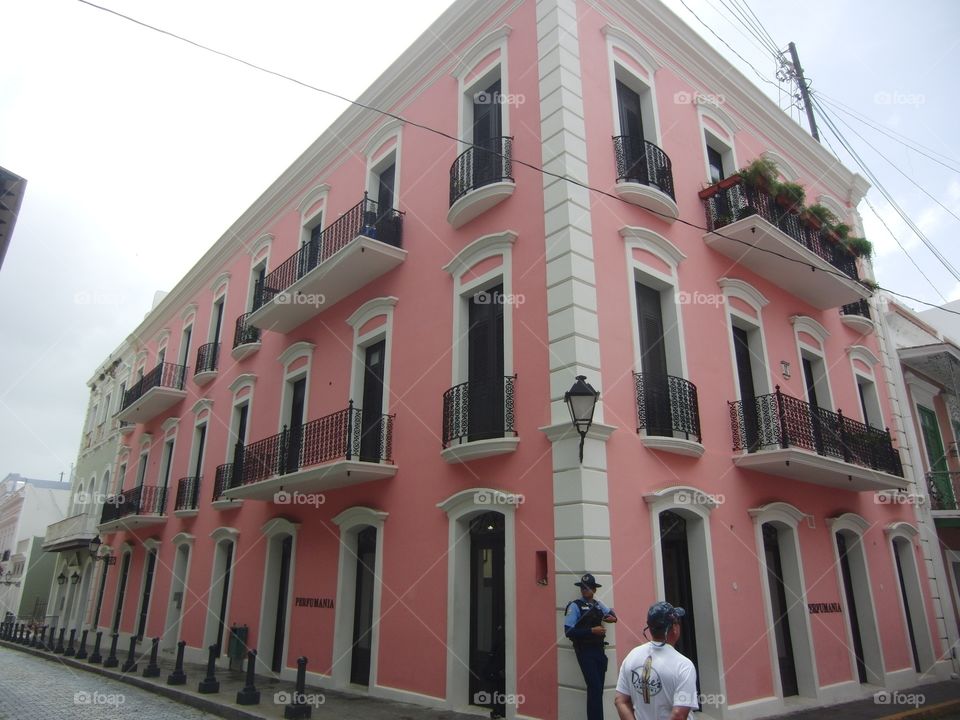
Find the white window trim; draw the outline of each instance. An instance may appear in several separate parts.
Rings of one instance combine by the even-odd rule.
[[[304,341],[299,341],[289,346],[278,358],[283,368],[283,372],[280,411],[278,419],[277,432],[282,432],[291,408],[292,398],[290,390],[292,383],[302,378],[306,378],[304,396],[304,424],[308,421],[309,413],[310,379],[312,375],[312,361],[315,344]],[[291,364],[304,357],[308,360],[305,365],[293,371],[289,369]]]
[[[769,523],[788,529],[791,557],[784,558],[781,551],[781,563],[785,565],[789,562],[789,569],[784,567],[784,575],[791,573],[798,579],[801,590],[799,597],[786,584],[789,578],[782,578],[786,589],[793,596],[788,599],[788,618],[800,696],[816,699],[820,685],[816,662],[816,655],[807,608],[807,587],[804,574],[803,557],[799,540],[799,522],[813,518],[787,502],[771,502],[761,507],[747,510],[753,519],[764,614],[767,628],[773,628],[772,606],[763,538],[763,525]],[[783,692],[778,663],[778,652],[774,632],[767,635],[771,675],[775,695],[783,699]]]
[[[254,395],[257,376],[252,374],[245,374],[237,377],[229,387],[232,394],[231,410],[225,454],[225,463],[232,463],[234,458],[234,447],[237,441],[247,444],[251,429]],[[246,433],[244,438],[235,438],[237,427],[237,409],[243,405],[247,405],[247,416]],[[249,387],[249,391],[240,398],[239,393]]]
[[[224,274],[228,277],[217,287],[221,290],[215,293],[210,305],[211,310],[210,314],[207,341],[207,343],[216,342],[222,343],[222,336],[228,324],[227,315],[227,307],[229,284],[229,273]],[[216,329],[216,315],[215,310],[217,303],[222,301],[223,305],[221,319],[221,337],[214,337],[214,333]]]
[[[661,292],[661,306],[663,313],[665,332],[665,350],[667,354],[668,372],[689,379],[682,316],[682,307],[679,301],[679,289],[678,266],[687,257],[678,247],[659,234],[646,228],[626,226],[619,231],[624,240],[630,302],[631,331],[634,354],[634,371],[643,372],[639,333],[639,321],[637,311],[636,282],[641,282]],[[648,252],[669,267],[670,273],[666,274],[658,269],[637,260],[632,252],[637,249]],[[680,367],[671,372],[671,357],[679,358]],[[675,348],[666,342],[666,335],[673,335],[676,342]],[[663,293],[667,293],[672,301],[668,304],[663,302]],[[669,320],[671,329],[666,329]]]
[[[203,631],[203,643],[205,648],[215,642],[217,633],[217,614],[220,602],[218,597],[214,597],[213,592],[223,582],[225,575],[225,563],[220,563],[218,557],[221,545],[228,542],[232,544],[230,581],[227,591],[226,611],[223,619],[224,629],[224,641],[228,641],[230,614],[233,590],[236,584],[237,542],[239,533],[235,528],[219,527],[210,534],[213,549],[207,608]],[[229,661],[226,653],[222,653],[218,659],[223,662]]]
[[[468,356],[465,339],[469,326],[469,299],[485,289],[502,283],[504,296],[509,297],[513,295],[512,267],[512,247],[518,236],[515,231],[508,230],[483,236],[467,245],[442,269],[453,276],[454,284],[453,296],[452,375],[452,386],[466,381],[468,374]],[[509,376],[514,374],[513,311],[514,303],[504,302],[504,375]],[[463,275],[483,260],[500,256],[502,264],[479,277],[468,280],[463,280]]]
[[[352,314],[346,321],[353,329],[353,360],[351,364],[350,397],[357,405],[362,403],[366,348],[384,339],[384,362],[383,395],[381,414],[389,414],[390,400],[390,381],[392,365],[392,347],[394,319],[394,309],[398,301],[397,296],[374,298],[365,303]],[[385,322],[374,329],[361,335],[362,327],[377,317],[385,317]]]
[[[403,122],[396,119],[390,119],[379,128],[371,137],[365,146],[366,172],[365,188],[370,198],[376,201],[378,192],[378,184],[374,179],[390,164],[389,159],[392,155],[395,168],[393,194],[393,209],[399,209],[400,201],[400,173],[402,133]],[[375,156],[374,154],[387,142],[395,138],[395,143],[386,151]],[[378,207],[379,213],[384,211]]]
[[[819,406],[830,411],[835,411],[836,407],[831,385],[829,369],[826,357],[826,340],[830,334],[824,326],[816,320],[808,316],[794,315],[789,318],[793,328],[798,361],[798,371],[800,372],[805,398],[809,401],[806,397],[806,380],[802,373],[802,361],[805,355],[819,361],[827,394],[827,398],[818,398]],[[819,343],[819,347],[801,340],[800,335],[801,331],[814,339]],[[816,385],[817,378],[815,376],[814,380]]]
[[[178,354],[178,363],[185,367],[189,367],[191,358],[190,355],[192,349],[189,344],[194,344],[194,333],[196,321],[196,315],[194,314],[188,320],[184,322],[180,335],[180,346]],[[188,330],[190,331],[190,342],[187,346],[184,343],[185,335]]]
[[[653,138],[645,137],[648,141],[652,142],[659,148],[663,149],[660,127],[658,102],[654,75],[661,65],[650,51],[634,35],[614,26],[606,25],[602,28],[606,41],[614,135],[620,136],[625,134],[621,126],[616,85],[618,70],[627,76],[631,84],[644,86],[641,95],[641,102],[643,93],[649,93],[645,109],[649,110],[650,118],[643,117],[645,134],[652,134]],[[619,60],[616,56],[614,49],[620,50],[647,73],[647,78],[642,78],[630,67]]]
[[[458,84],[458,117],[459,137],[463,139],[467,148],[472,142],[473,112],[473,94],[486,89],[491,76],[498,67],[501,86],[501,95],[509,95],[508,79],[507,40],[512,31],[511,26],[505,25],[484,35],[469,49],[463,53],[461,60],[454,69],[452,74]],[[504,136],[510,136],[509,104],[503,103],[501,107],[501,131]],[[479,65],[482,60],[499,49],[499,56],[483,67]],[[466,79],[472,75],[473,79],[467,84]]]
[[[298,207],[300,215],[300,233],[298,249],[310,241],[311,232],[318,224],[322,224],[326,214],[328,195],[331,186],[324,183],[316,186],[307,193],[301,201]],[[251,274],[253,277],[253,269],[263,263],[262,259],[251,266]]]
[[[936,662],[936,658],[930,636],[926,600],[923,590],[926,585],[921,579],[919,572],[922,563],[917,561],[917,549],[913,541],[919,534],[917,528],[905,521],[890,523],[884,530],[888,540],[888,545],[893,572],[897,573],[896,564],[897,543],[905,544],[909,549],[909,558],[906,563],[901,562],[905,588],[908,594],[914,593],[912,601],[908,598],[910,615],[913,619],[913,630],[921,671],[925,673],[931,671]],[[903,637],[906,644],[910,667],[914,667],[907,623],[907,607],[904,603],[904,598],[899,586],[899,578],[897,578],[897,595],[899,599],[904,629]]]
[[[286,596],[288,604],[285,614],[284,647],[283,646],[280,676],[288,679],[292,676],[287,667],[286,662],[289,653],[290,627],[294,597],[293,593],[296,570],[297,535],[300,524],[281,517],[275,517],[265,523],[261,529],[261,535],[267,542],[264,563],[263,578],[267,577],[272,557],[272,546],[279,535],[290,535],[292,539],[291,546],[290,569]],[[272,587],[268,588],[268,584],[264,581],[261,595],[257,642],[259,648],[265,648],[264,641],[270,627],[266,602],[268,593],[276,590]],[[261,657],[267,658],[268,654],[264,651]]]
[[[786,180],[790,182],[800,182],[800,174],[793,164],[787,160],[784,156],[772,150],[764,150],[761,156],[775,162],[780,175]]]
[[[867,347],[860,345],[846,347],[846,352],[849,358],[855,391],[857,392],[857,403],[863,424],[869,425],[868,420],[864,415],[862,405],[859,401],[859,385],[858,378],[862,378],[872,383],[876,401],[879,411],[880,419],[883,421],[882,408],[880,404],[879,391],[874,370],[874,366],[880,362],[879,358]],[[854,361],[859,361],[868,368],[869,372],[859,369]]]
[[[194,535],[181,531],[170,540],[174,550],[173,562],[170,568],[171,581],[168,593],[167,612],[164,621],[164,632],[160,643],[161,648],[173,650],[181,638],[183,623],[183,615],[186,609],[186,603],[189,585],[189,575],[193,557]],[[177,631],[174,637],[170,637],[171,625],[170,613],[173,609],[174,595],[177,588],[176,573],[178,554],[183,546],[187,546],[186,561],[183,574],[183,582],[181,604],[178,614]]]
[[[364,528],[370,526],[376,528],[376,541],[374,574],[371,643],[371,656],[369,680],[369,688],[377,688],[381,610],[381,599],[383,583],[383,545],[384,525],[389,513],[362,506],[353,506],[343,511],[332,519],[339,528],[339,551],[333,646],[333,656],[336,660],[331,672],[334,687],[345,688],[350,685],[355,599],[357,555],[355,549],[358,534]]]
[[[850,220],[850,214],[848,209],[844,208],[840,202],[831,196],[825,195],[821,195],[816,198],[816,203],[822,205],[832,212],[840,222],[847,224]]]
[[[148,560],[150,552],[155,553],[154,570],[150,591],[150,596],[147,603],[146,612],[146,621],[144,625],[144,639],[150,637],[150,612],[153,607],[156,595],[155,591],[159,573],[158,572],[162,567],[160,556],[160,548],[161,542],[155,538],[148,538],[142,542],[145,549],[141,573],[140,589],[137,596],[136,608],[137,612],[131,630],[130,637],[136,636],[138,631],[140,614],[147,578]]]
[[[762,309],[770,302],[767,298],[747,282],[734,278],[719,278],[718,283],[722,290],[725,298],[728,346],[730,353],[734,398],[740,399],[741,395],[733,337],[734,318],[758,332],[762,351],[762,359],[764,366],[759,375],[754,367],[754,381],[763,380],[763,385],[757,395],[773,393],[773,385],[763,321],[762,320]],[[756,312],[756,318],[744,313],[729,303],[729,298],[737,298],[751,307]]]

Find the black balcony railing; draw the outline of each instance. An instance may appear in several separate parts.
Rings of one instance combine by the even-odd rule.
[[[364,198],[329,226],[316,238],[309,241],[273,271],[257,282],[255,289],[254,310],[259,309],[319,265],[334,255],[356,237],[365,236],[395,247],[401,247],[402,235],[402,212],[390,208],[382,209],[364,193]]]
[[[178,481],[175,503],[175,511],[180,511],[197,510],[198,506],[199,490],[201,479],[200,477],[185,477]]]
[[[157,387],[163,387],[183,391],[186,366],[165,362],[159,364],[125,392],[123,400],[123,409],[127,408],[138,400],[150,390]]]
[[[899,453],[893,446],[889,431],[877,429],[843,416],[841,412],[830,411],[782,393],[777,385],[776,393],[759,396],[749,403],[738,401],[729,403],[733,436],[733,449],[751,452],[776,447],[784,448],[796,447],[901,477],[903,473]]]
[[[459,199],[471,191],[498,182],[513,182],[512,171],[512,137],[496,137],[480,143],[472,145],[456,158],[450,169],[450,185],[449,202],[451,206]]]
[[[708,230],[718,230],[731,223],[753,215],[758,215],[813,253],[854,280],[859,280],[858,270],[854,256],[840,243],[830,239],[823,230],[806,221],[793,210],[782,205],[768,192],[739,180],[728,187],[715,185],[701,192],[705,208]]]
[[[235,463],[226,463],[217,467],[215,477],[212,497],[212,501],[216,501],[222,499],[224,491],[233,486],[232,481]]]
[[[842,306],[841,309],[841,314],[846,315],[854,315],[861,316],[868,319],[871,319],[871,315],[869,303],[866,299],[861,299],[860,301]]]
[[[633,182],[656,188],[668,195],[671,199],[675,199],[671,160],[664,151],[654,144],[640,137],[618,136],[613,138],[617,169],[617,182]]]
[[[233,347],[236,348],[242,345],[256,343],[260,342],[261,336],[261,330],[247,322],[251,313],[245,313],[237,318],[236,323]]]
[[[101,524],[132,515],[164,515],[166,500],[166,487],[161,487],[150,485],[142,485],[124,491],[118,495],[109,497],[105,500],[101,514]]]
[[[280,433],[245,446],[241,452],[236,453],[228,487],[236,487],[291,473],[304,468],[338,460],[354,460],[377,463],[392,463],[392,430],[394,416],[377,413],[369,415],[359,408],[354,408],[352,400],[348,408],[293,428],[285,427]]]
[[[697,391],[696,385],[685,379],[671,376],[645,373],[634,373],[636,402],[638,417],[637,432],[644,430],[650,435],[674,437],[678,433],[688,440],[692,438],[697,442],[702,442]]]
[[[195,375],[202,373],[216,371],[218,367],[219,352],[220,342],[213,342],[198,347],[195,371]]]
[[[958,507],[958,497],[960,497],[960,472],[933,471],[927,473],[927,482],[932,510],[951,511],[957,511],[960,507]]]
[[[517,435],[515,424],[515,391],[516,375],[486,381],[476,380],[461,383],[447,390],[443,395],[442,444],[445,449],[455,442],[459,443]]]

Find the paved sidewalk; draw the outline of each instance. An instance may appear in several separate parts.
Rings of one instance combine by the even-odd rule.
[[[285,705],[294,689],[293,682],[275,680],[258,676],[256,682],[262,698],[259,705],[241,706],[235,703],[237,692],[244,686],[245,674],[239,671],[218,670],[216,676],[220,683],[220,691],[214,694],[200,694],[197,690],[198,683],[205,677],[205,666],[184,663],[187,685],[168,686],[166,680],[173,667],[172,661],[160,657],[161,676],[153,679],[143,678],[142,673],[149,660],[148,655],[139,658],[137,672],[126,674],[94,664],[0,640],[0,654],[25,653],[44,659],[51,667],[75,674],[78,669],[133,685],[212,715],[233,720],[278,720],[283,718]],[[336,718],[344,720],[477,720],[478,716],[432,709],[416,705],[366,697],[307,686],[305,694],[307,700],[314,702],[313,718]],[[57,716],[44,713],[30,716],[50,718]],[[127,655],[118,651],[121,667]],[[117,717],[136,717],[125,713]]]
[[[776,716],[778,720],[822,720],[827,716],[849,720],[924,720],[928,718],[947,718],[960,717],[960,679],[923,685],[898,691],[882,691],[885,695],[879,699],[870,698],[831,706],[827,708],[819,707]]]

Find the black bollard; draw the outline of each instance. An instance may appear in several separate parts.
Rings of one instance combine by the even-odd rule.
[[[293,702],[285,706],[284,713],[285,720],[298,720],[311,718],[312,714],[312,709],[310,705],[306,703],[305,692],[305,677],[306,667],[308,660],[305,656],[297,659],[297,672],[296,685],[294,693]]]
[[[23,643],[25,646],[29,646],[31,642],[32,637],[31,639],[32,634],[31,629],[28,627],[26,630],[25,637]]]
[[[237,692],[236,701],[238,705],[255,705],[260,703],[261,693],[255,686],[255,669],[257,654],[256,650],[248,651],[248,661],[245,684],[243,688]]]
[[[215,665],[216,659],[219,653],[219,645],[213,644],[208,647],[208,660],[206,676],[198,685],[198,691],[202,694],[210,694],[219,692],[220,685],[215,676]]]
[[[100,664],[102,661],[101,648],[101,644],[103,632],[98,630],[95,635],[95,638],[93,651],[89,658],[88,662],[91,664]]]
[[[87,642],[88,630],[84,629],[81,634],[80,644],[78,650],[76,654],[76,659],[81,660],[87,659],[88,654],[87,653],[86,644]]]
[[[36,638],[36,643],[35,648],[42,650],[45,646],[46,638],[45,638],[47,627],[42,625]]]
[[[71,657],[76,655],[76,650],[74,646],[75,642],[76,634],[76,628],[70,630],[70,634],[68,644],[66,649],[64,653],[65,656],[71,656]]]
[[[182,685],[186,683],[187,678],[183,670],[183,663],[184,649],[187,642],[179,640],[174,671],[168,675],[167,682],[168,685]]]
[[[142,674],[144,678],[152,678],[160,676],[160,668],[157,662],[158,649],[160,638],[154,638],[152,641],[152,645],[149,662]]]
[[[127,659],[120,670],[124,673],[135,673],[137,670],[137,664],[135,660],[136,646],[138,639],[136,635],[132,635],[130,640]]]
[[[62,627],[59,630],[56,647],[54,649],[54,654],[62,654],[65,652],[64,643],[64,638],[66,629]]]
[[[119,662],[116,654],[119,635],[117,632],[112,635],[110,648],[108,656],[103,663],[103,667],[108,668],[113,668],[118,666]]]

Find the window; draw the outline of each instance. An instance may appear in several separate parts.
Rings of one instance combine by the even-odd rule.
[[[202,476],[202,471],[206,441],[207,425],[205,422],[196,426],[191,457],[191,465],[189,470],[192,474],[192,477],[199,478]]]
[[[166,441],[164,445],[162,457],[162,462],[158,479],[158,487],[169,487],[170,476],[173,462],[174,443],[174,439],[172,438]]]
[[[192,336],[192,323],[184,327],[182,334],[179,361],[180,365],[185,366],[188,364],[190,356],[190,347]]]
[[[145,452],[140,455],[138,468],[136,486],[139,487],[144,484],[145,477],[148,460],[148,452]]]
[[[221,337],[225,300],[225,296],[221,296],[214,302],[211,324],[211,329],[210,342],[219,343]]]
[[[857,375],[857,390],[864,422],[873,427],[881,429],[885,428],[880,408],[878,395],[875,383],[870,379]]]

